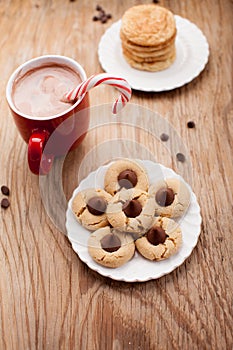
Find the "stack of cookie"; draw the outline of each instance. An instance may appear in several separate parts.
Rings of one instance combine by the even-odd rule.
[[[156,183],[150,184],[146,169],[138,162],[127,159],[122,159],[112,163],[107,169],[104,180],[104,189],[86,189],[78,193],[72,201],[72,210],[78,222],[90,231],[94,231],[90,236],[88,242],[88,251],[92,258],[99,264],[109,267],[115,268],[121,266],[132,258],[136,248],[143,257],[150,260],[160,260],[165,259],[177,252],[182,242],[182,235],[180,227],[173,219],[182,216],[189,206],[190,194],[188,189],[184,182],[174,178],[159,180]]]
[[[166,8],[153,4],[149,4],[145,5],[138,5],[131,8],[126,11],[122,18],[120,34],[122,46],[123,54],[127,62],[133,67],[140,70],[152,71],[159,71],[167,68],[174,62],[176,55],[175,43],[176,35],[176,25],[173,13]]]

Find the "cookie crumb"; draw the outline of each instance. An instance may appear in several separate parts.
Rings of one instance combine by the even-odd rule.
[[[8,199],[7,198],[3,198],[1,201],[1,206],[3,209],[7,209],[10,205],[10,203]]]

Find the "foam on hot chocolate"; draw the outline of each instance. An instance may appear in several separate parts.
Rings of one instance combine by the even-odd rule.
[[[77,86],[81,82],[81,78],[77,73],[67,66],[63,65],[52,64],[33,69],[29,71],[24,75],[17,78],[14,83],[13,88],[13,101],[17,109],[27,115],[35,117],[47,117],[62,113],[70,107],[72,104],[62,101],[64,94]]]

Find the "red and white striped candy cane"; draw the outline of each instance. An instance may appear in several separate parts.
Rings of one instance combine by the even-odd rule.
[[[112,110],[113,114],[117,114],[125,105],[130,99],[132,93],[131,88],[126,80],[122,78],[113,76],[106,73],[101,74],[93,75],[85,81],[84,81],[75,88],[70,91],[64,96],[64,100],[68,102],[74,101],[85,94],[91,89],[101,84],[106,84],[114,87],[118,89],[121,93],[121,94],[113,104]]]

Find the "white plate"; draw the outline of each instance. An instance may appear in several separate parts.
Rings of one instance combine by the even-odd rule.
[[[188,20],[179,16],[175,15],[177,29],[176,44],[176,60],[170,67],[162,71],[156,72],[151,72],[136,70],[129,65],[123,57],[121,45],[120,34],[121,20],[115,23],[109,28],[105,32],[100,41],[98,51],[99,60],[104,70],[109,73],[124,77],[129,83],[133,89],[144,91],[152,91],[156,92],[170,90],[182,86],[197,77],[204,68],[208,61],[209,53],[209,46],[207,41],[201,30],[195,25]]]
[[[165,260],[156,262],[147,260],[136,252],[134,257],[124,265],[118,268],[113,269],[102,266],[93,261],[88,252],[87,243],[90,232],[82,227],[77,221],[71,209],[71,204],[74,197],[78,192],[87,188],[96,187],[103,188],[103,181],[106,170],[110,164],[98,168],[98,169],[87,176],[74,191],[72,197],[69,202],[66,214],[66,224],[67,234],[74,250],[82,261],[86,263],[90,268],[102,275],[117,280],[129,282],[145,281],[158,278],[173,271],[176,267],[180,266],[191,253],[197,243],[200,232],[201,219],[200,208],[197,202],[196,197],[189,186],[191,193],[191,202],[188,210],[179,222],[182,231],[183,241],[182,246],[176,254]],[[162,177],[173,177],[182,178],[172,170],[152,161],[147,160],[141,162],[147,170],[151,184]]]

